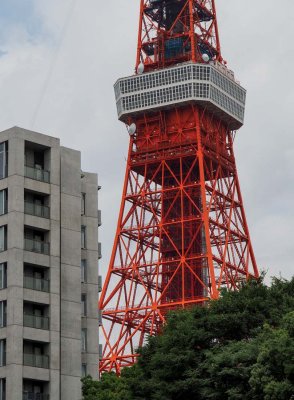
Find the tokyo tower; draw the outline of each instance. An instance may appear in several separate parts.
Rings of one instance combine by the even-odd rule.
[[[114,370],[119,375],[122,368],[133,365],[138,357],[137,348],[143,345],[147,337],[159,333],[169,311],[204,303],[210,299],[217,299],[221,289],[237,290],[244,281],[259,275],[250,239],[239,183],[233,148],[235,133],[243,125],[246,93],[222,58],[214,0],[141,0],[137,56],[135,74],[117,81],[115,91],[119,119],[127,125],[130,142],[119,218],[110,262],[99,305],[103,313],[102,329],[105,342],[99,372]]]

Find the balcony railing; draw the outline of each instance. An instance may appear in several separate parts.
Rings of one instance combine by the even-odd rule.
[[[50,282],[50,281],[45,279],[32,277],[33,276],[28,276],[24,275],[24,287],[28,289],[46,292],[49,292]]]
[[[37,203],[25,201],[24,206],[24,210],[25,214],[27,214],[40,217],[49,219],[50,217],[50,208],[46,206],[37,204]]]
[[[24,325],[25,327],[29,327],[37,329],[49,330],[49,317],[39,316],[27,314],[24,314]]]
[[[26,165],[25,168],[25,176],[31,179],[37,180],[42,182],[49,183],[50,181],[50,172],[45,170],[36,168],[29,166]]]
[[[23,362],[25,366],[28,366],[40,368],[44,368],[48,369],[49,367],[49,356],[45,355],[36,355],[32,354],[24,353],[23,358]]]
[[[24,391],[23,394],[23,400],[49,400],[49,394],[36,393]]]
[[[24,238],[24,246],[25,250],[42,254],[49,255],[50,249],[50,244],[48,243],[37,240],[26,238]]]

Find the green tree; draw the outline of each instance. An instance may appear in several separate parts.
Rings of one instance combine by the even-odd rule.
[[[123,379],[118,378],[113,372],[108,374],[103,374],[100,381],[95,381],[89,376],[82,379],[83,388],[82,391],[84,400],[132,400],[131,394],[126,384]]]
[[[282,327],[278,329],[272,329],[267,325],[260,336],[262,340],[258,355],[257,360],[251,371],[250,385],[256,398],[262,398],[266,400],[288,400],[294,397],[294,312],[289,312],[283,320]]]
[[[111,374],[103,375],[101,383],[94,383],[98,390],[93,397],[85,397],[85,400],[207,400],[211,399],[216,400],[289,400],[294,393],[293,358],[294,322],[294,279],[289,282],[275,278],[270,288],[259,281],[251,281],[238,292],[223,292],[219,301],[212,301],[208,307],[199,307],[170,313],[162,334],[156,337],[151,337],[143,348],[139,349],[140,355],[138,362],[134,367],[124,370],[120,379]]]

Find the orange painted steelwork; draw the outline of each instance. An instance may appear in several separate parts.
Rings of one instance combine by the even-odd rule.
[[[102,329],[105,343],[99,372],[115,370],[118,375],[122,368],[133,365],[137,357],[137,347],[142,346],[148,336],[158,334],[169,310],[203,303],[209,299],[217,299],[221,288],[237,290],[241,283],[251,277],[258,277],[258,271],[252,248],[241,195],[233,149],[234,134],[224,122],[203,107],[196,104],[187,104],[181,107],[176,106],[165,110],[141,113],[129,119],[137,126],[136,134],[131,136],[120,212],[111,259],[99,306],[103,313],[103,324]],[[176,18],[161,25],[160,17],[154,16],[150,1],[141,0],[141,9],[137,65],[144,63],[146,69],[151,70],[190,60],[202,63],[199,51],[204,45],[212,59],[222,62],[218,35],[214,1],[170,0],[179,4]],[[167,60],[164,56],[165,41],[180,36],[186,40],[185,51]],[[208,20],[204,24],[199,15]]]

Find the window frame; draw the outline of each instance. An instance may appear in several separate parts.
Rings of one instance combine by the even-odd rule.
[[[86,259],[82,259],[81,262],[81,282],[83,283],[87,282],[87,261]]]
[[[0,367],[4,367],[6,364],[6,339],[0,339]]]
[[[87,352],[87,330],[86,328],[82,328],[81,331],[81,350],[83,353]]]
[[[7,326],[7,302],[6,300],[2,300],[1,302],[0,300],[0,328],[3,328]]]
[[[81,316],[83,317],[87,317],[87,295],[84,293],[82,293],[81,296]]]
[[[6,398],[6,378],[0,378],[0,400],[5,400]]]
[[[0,215],[4,215],[7,214],[8,210],[8,192],[7,188],[5,189],[0,190]],[[2,204],[2,208],[1,205],[1,196],[3,196]]]
[[[83,378],[87,376],[87,365],[86,363],[82,363],[81,372],[82,379]]]
[[[7,250],[7,225],[4,225],[0,226],[0,252],[3,252]],[[3,241],[3,246],[2,243],[2,239]],[[3,238],[2,236],[3,234]]]
[[[0,263],[0,290],[6,289],[7,287],[7,262],[2,262],[4,263]]]
[[[83,217],[86,213],[86,193],[81,193],[81,214]]]
[[[7,178],[8,174],[8,141],[5,141],[0,143],[0,180],[3,179]],[[1,166],[1,162],[2,160],[2,164]]]
[[[87,243],[86,227],[87,226],[83,225],[81,227],[81,249],[86,249]]]

